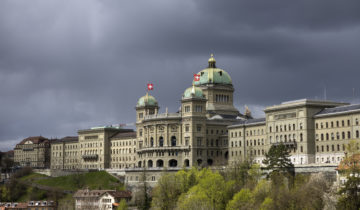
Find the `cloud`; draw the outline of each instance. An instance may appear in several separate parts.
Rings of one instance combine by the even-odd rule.
[[[214,52],[218,67],[223,68],[231,75],[235,89],[235,104],[241,111],[246,103],[256,116],[261,116],[261,110],[266,106],[300,98],[322,98],[326,87],[328,99],[357,102],[358,94],[352,95],[360,91],[357,79],[359,75],[360,33],[360,3],[356,1],[303,1],[293,2],[276,0],[272,1],[228,1],[224,2],[196,0],[174,1],[157,0],[151,1],[102,1],[98,0],[80,1],[17,1],[5,0],[0,3],[0,141],[7,142],[38,134],[49,137],[75,135],[78,129],[101,125],[134,122],[136,100],[145,94],[146,82],[154,82],[155,88],[152,93],[158,100],[162,110],[177,111],[183,91],[191,85],[192,75],[206,67],[209,54]]]

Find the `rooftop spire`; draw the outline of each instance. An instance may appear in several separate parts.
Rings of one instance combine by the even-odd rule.
[[[216,68],[216,64],[215,66],[216,63],[216,60],[214,58],[212,53],[211,56],[208,61],[209,65],[209,68]]]

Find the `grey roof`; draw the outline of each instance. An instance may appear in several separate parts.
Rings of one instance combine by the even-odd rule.
[[[315,116],[327,115],[332,114],[337,114],[347,112],[360,111],[360,104],[354,104],[356,105],[351,105],[341,106],[333,108],[326,108],[316,114]]]
[[[234,125],[228,126],[231,127],[235,127],[243,125],[248,125],[252,124],[265,123],[266,119],[264,118],[254,118],[256,119],[252,119],[242,120],[238,122],[233,124]]]

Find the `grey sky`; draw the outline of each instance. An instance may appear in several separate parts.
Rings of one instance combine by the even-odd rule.
[[[163,112],[167,106],[170,111],[177,111],[182,93],[191,83],[193,74],[206,67],[210,53],[214,53],[218,65],[231,75],[235,88],[235,104],[243,113],[243,107],[246,103],[256,116],[260,116],[263,107],[284,101],[302,98],[322,98],[326,86],[328,99],[356,103],[360,103],[360,58],[360,1],[308,0],[301,1],[273,0],[224,1],[186,0],[179,1],[157,0],[130,1],[108,0],[59,1],[37,0],[1,0],[0,5],[0,142],[0,150],[10,149],[20,140],[28,136],[41,135],[49,138],[76,135],[76,130],[102,125],[133,122],[135,118],[135,106],[138,98],[145,94],[146,82],[151,81],[156,86],[152,93],[158,100]]]

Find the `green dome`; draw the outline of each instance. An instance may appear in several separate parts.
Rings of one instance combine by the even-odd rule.
[[[139,99],[137,103],[137,107],[148,106],[158,106],[158,102],[157,101],[153,96],[146,94],[147,95],[143,96],[140,98]]]
[[[199,81],[195,81],[195,85],[210,84],[221,84],[232,85],[232,80],[230,76],[227,72],[222,69],[218,68],[216,68],[216,62],[212,54],[211,57],[208,62],[209,63],[209,67],[199,72],[198,75],[200,75],[200,79]]]
[[[188,88],[184,91],[183,98],[183,99],[190,98],[194,98],[205,99],[202,89],[194,86]]]

